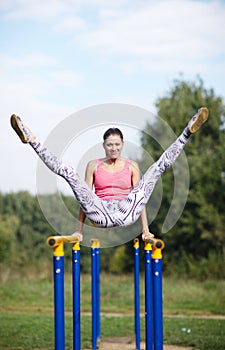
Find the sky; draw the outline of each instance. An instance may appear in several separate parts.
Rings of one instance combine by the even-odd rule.
[[[155,103],[157,99],[166,95],[173,85],[174,80],[181,76],[188,81],[194,81],[199,74],[207,89],[213,88],[217,96],[225,97],[225,1],[161,0],[0,0],[0,99],[1,121],[0,136],[1,170],[0,192],[5,193],[23,191],[36,192],[36,179],[37,157],[28,145],[22,144],[10,126],[10,115],[14,113],[21,116],[39,138],[44,141],[52,131],[67,117],[83,109],[102,104],[120,103],[137,106],[156,114]],[[70,162],[75,165],[83,162],[83,155],[88,149],[101,142],[104,125],[94,127],[95,120],[93,115],[93,128],[83,133],[70,153]],[[125,128],[127,141],[139,142],[137,130],[131,127]],[[144,128],[147,119],[140,118],[139,124],[140,129]]]

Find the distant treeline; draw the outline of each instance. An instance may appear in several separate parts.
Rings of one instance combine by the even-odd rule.
[[[39,273],[43,276],[48,276],[52,274],[52,250],[47,246],[46,241],[47,237],[51,235],[58,235],[44,217],[38,202],[37,197],[32,195],[27,192],[17,192],[19,193],[0,194],[0,273],[1,277],[6,275],[17,275],[35,273]],[[163,238],[166,244],[163,254],[164,260],[164,268],[165,274],[177,274],[181,276],[185,275],[197,278],[224,278],[224,259],[219,244],[217,249],[215,243],[212,250],[210,243],[206,251],[200,248],[208,246],[199,242],[199,237],[194,241],[194,235],[190,241],[191,246],[198,246],[198,255],[193,254],[188,245],[184,245],[180,237],[180,232],[171,239],[169,232]],[[101,250],[101,270],[106,272],[121,273],[127,273],[132,272],[133,266],[133,241],[126,244],[113,248],[105,248]],[[90,249],[86,247],[81,247],[81,268],[83,272],[90,272],[91,258],[90,253]],[[48,199],[51,204],[51,213],[52,217],[59,215],[57,208],[57,196],[49,194]],[[72,213],[79,209],[73,197],[62,196],[64,201]],[[66,268],[70,270],[70,247],[67,246],[65,256],[66,264]],[[141,260],[143,257],[143,249],[141,249]]]

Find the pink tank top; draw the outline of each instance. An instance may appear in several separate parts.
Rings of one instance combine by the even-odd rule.
[[[132,187],[132,183],[131,181],[132,177],[132,173],[130,168],[131,160],[126,160],[124,168],[120,172],[112,173],[107,171],[103,169],[101,160],[97,160],[97,168],[94,174],[94,182],[95,192],[98,197],[104,200],[121,199],[127,196],[130,192]]]

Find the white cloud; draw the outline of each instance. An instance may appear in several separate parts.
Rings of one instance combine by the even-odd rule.
[[[20,69],[39,68],[46,67],[55,66],[58,64],[57,60],[53,57],[49,55],[37,52],[36,53],[32,52],[34,53],[29,53],[26,55],[15,56],[11,56],[7,54],[1,54],[0,57],[0,67],[4,67],[4,71],[8,69],[11,70],[11,69],[15,70]]]
[[[23,92],[27,91],[30,96],[31,92],[35,95],[45,95],[56,86],[77,87],[82,83],[83,79],[81,73],[71,70],[66,70],[61,66],[60,62],[52,56],[36,52],[18,57],[4,54],[5,55],[0,55],[0,69],[1,77],[0,86],[2,86],[2,91],[6,90],[11,91],[10,95],[16,92]]]
[[[64,117],[75,111],[79,106],[66,104],[60,99],[52,99],[51,94],[58,96],[59,92],[71,91],[71,87],[76,88],[81,84],[83,80],[81,74],[73,71],[63,69],[55,58],[48,55],[44,55],[39,53],[20,56],[19,57],[7,56],[6,54],[0,56],[0,72],[1,78],[0,82],[1,98],[1,114],[3,118],[2,130],[4,135],[8,135],[8,121],[11,114],[15,113],[26,117],[33,125],[42,139],[46,137],[50,129]]]
[[[56,71],[49,74],[49,77],[52,78],[52,85],[64,86],[69,87],[75,87],[80,86],[83,80],[83,78],[80,73],[63,70],[64,71]]]
[[[59,20],[54,26],[55,29],[59,31],[67,31],[71,32],[78,31],[84,31],[82,30],[86,29],[86,22],[83,18],[76,16],[66,16]]]
[[[3,13],[2,18],[6,20],[12,20],[33,19],[38,21],[49,20],[55,20],[63,17],[67,19],[71,18],[76,15],[79,11],[92,11],[96,9],[97,11],[102,7],[106,9],[111,8],[115,9],[120,8],[128,4],[131,5],[131,3],[127,0],[75,0],[39,0],[41,1],[33,0],[2,0],[0,3],[0,9]],[[66,22],[63,20],[64,24]],[[136,0],[133,2],[136,3]]]
[[[156,68],[167,70],[171,69],[171,65],[177,68],[177,62],[183,62],[180,67],[185,70],[186,68],[196,70],[207,59],[225,54],[225,46],[220,44],[225,41],[225,32],[221,30],[225,16],[225,5],[220,2],[208,2],[182,1],[175,0],[173,1],[160,1],[151,3],[141,7],[141,9],[134,12],[128,11],[118,18],[113,17],[107,21],[102,21],[96,28],[81,34],[78,42],[87,49],[102,55],[108,55],[120,57],[126,62],[123,64],[132,65],[134,69],[148,69],[151,65],[154,72]],[[134,61],[142,62],[141,66]]]
[[[59,16],[69,12],[70,6],[68,6],[66,1],[58,0],[48,0],[44,1],[28,0],[30,1],[22,0],[10,0],[0,5],[0,7],[4,12],[3,19],[8,20],[35,19],[40,21],[48,19],[53,19]]]
[[[221,1],[208,1],[210,2],[183,0],[145,1],[119,1],[89,0],[81,1],[49,0],[43,1],[10,0],[0,5],[5,12],[4,19],[34,19],[39,22],[46,18],[52,20],[52,28],[67,33],[66,41],[68,46],[75,44],[89,52],[106,57],[110,60],[113,56],[120,58],[123,68],[127,64],[126,70],[131,72],[131,65],[134,70],[140,69],[139,63],[142,62],[141,69],[149,71],[149,66],[155,66],[168,71],[179,62],[183,61],[181,68],[185,70],[191,67],[197,71],[199,65],[205,64],[204,60],[225,54],[225,46],[220,43],[225,42],[225,32],[220,28],[223,28],[225,15],[225,4]],[[74,36],[74,41],[69,40]]]

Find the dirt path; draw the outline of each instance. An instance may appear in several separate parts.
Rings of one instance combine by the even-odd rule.
[[[135,344],[131,338],[127,337],[122,337],[120,338],[105,338],[99,345],[99,350],[135,350],[136,347]],[[175,345],[164,345],[164,350],[193,350],[193,348],[191,347],[183,347]],[[145,348],[145,343],[141,343],[141,350],[144,350]]]

